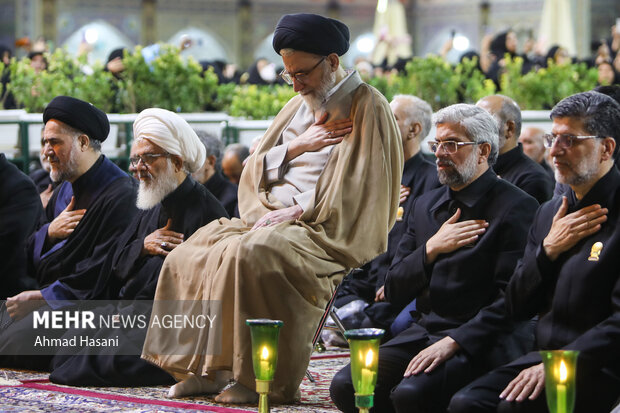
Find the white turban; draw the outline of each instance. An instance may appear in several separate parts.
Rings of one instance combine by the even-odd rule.
[[[195,132],[185,120],[178,115],[168,110],[157,108],[150,108],[142,111],[137,117],[133,125],[133,129],[134,139],[144,138],[161,147],[171,154],[180,156],[187,165],[190,173],[194,172],[202,167],[206,158],[206,151],[204,145],[199,139]]]

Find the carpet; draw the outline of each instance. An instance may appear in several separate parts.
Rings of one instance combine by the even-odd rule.
[[[94,387],[73,387],[50,383],[46,373],[7,369],[0,369],[0,412],[123,412],[180,412],[201,411],[222,413],[257,412],[256,406],[216,404],[212,397],[206,396],[177,399],[169,399],[165,397],[168,387],[164,386],[129,388],[108,387],[104,388]],[[309,370],[314,378],[315,384],[305,377],[301,385],[301,400],[295,404],[271,406],[271,411],[275,413],[286,412],[337,412],[329,397],[329,385],[334,374],[348,362],[349,358],[348,350],[330,349],[323,353],[313,355],[310,363]]]

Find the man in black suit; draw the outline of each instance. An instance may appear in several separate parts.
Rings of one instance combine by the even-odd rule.
[[[507,312],[514,317],[526,319],[539,314],[536,350],[563,349],[580,351],[577,372],[576,412],[608,412],[620,395],[620,281],[619,273],[620,235],[617,229],[620,222],[620,172],[613,165],[620,129],[620,106],[611,98],[595,91],[572,95],[558,103],[551,112],[552,134],[545,137],[553,157],[558,183],[563,184],[563,194],[541,207],[533,223],[524,254],[506,290]],[[546,412],[543,366],[538,352],[532,352],[480,378],[454,396],[451,402],[450,412]]]
[[[532,196],[541,204],[550,199],[553,194],[554,183],[543,167],[523,153],[523,147],[517,142],[521,132],[521,110],[514,100],[502,95],[490,95],[479,100],[476,105],[488,111],[496,120],[499,130],[499,155],[497,161],[493,166],[494,171],[502,178],[513,184]]]
[[[492,352],[498,342],[508,344],[514,329],[504,312],[503,291],[525,246],[528,229],[538,205],[536,200],[521,190],[497,177],[490,167],[498,156],[498,131],[496,122],[485,110],[472,105],[458,104],[443,109],[436,114],[437,140],[428,143],[435,154],[439,180],[444,186],[424,194],[415,200],[407,228],[386,278],[385,291],[387,300],[396,303],[408,303],[415,298],[421,315],[418,321],[381,347],[375,401],[375,411],[419,412],[444,411],[452,395],[460,388],[492,367],[505,363],[511,353],[520,355],[519,349]],[[354,397],[349,365],[335,375],[330,389],[333,402],[343,411],[354,411]],[[420,295],[428,289],[428,298]]]
[[[27,276],[26,265],[26,244],[30,235],[35,229],[42,211],[41,203],[35,187],[31,180],[13,164],[7,160],[5,154],[0,152],[0,300],[4,300],[8,297],[27,289],[36,288],[37,284],[34,278]]]
[[[239,217],[237,206],[238,201],[237,198],[238,186],[227,179],[222,173],[223,144],[219,138],[203,130],[195,130],[196,134],[205,147],[206,151],[206,159],[202,167],[198,170],[192,173],[192,177],[197,181],[204,185],[221,203],[230,217]]]
[[[348,326],[347,320],[342,320],[348,327],[370,327],[389,328],[398,314],[402,310],[402,306],[395,306],[385,300],[384,289],[385,278],[400,241],[405,232],[413,201],[419,196],[440,186],[435,166],[425,159],[421,151],[421,144],[431,130],[432,124],[432,108],[428,103],[413,95],[396,95],[390,103],[391,109],[395,116],[403,144],[404,160],[403,175],[401,181],[401,194],[399,211],[396,222],[388,235],[388,250],[374,259],[359,270],[351,273],[340,286],[335,304],[338,308],[360,298],[370,305],[364,309],[364,314],[358,326]],[[400,324],[405,324],[409,318],[405,318]]]

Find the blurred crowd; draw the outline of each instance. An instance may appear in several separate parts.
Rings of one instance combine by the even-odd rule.
[[[548,67],[551,62],[557,65],[584,63],[591,68],[598,68],[598,85],[611,85],[620,83],[620,29],[615,25],[611,27],[609,38],[591,41],[591,56],[584,59],[580,59],[570,55],[566,48],[556,44],[546,48],[540,42],[536,42],[531,35],[520,45],[516,32],[512,29],[484,36],[478,50],[470,50],[463,53],[458,60],[477,59],[479,70],[501,90],[500,79],[505,67],[507,57],[512,58],[519,57],[523,59],[522,74]],[[236,64],[221,60],[199,61],[204,71],[211,69],[217,76],[220,84],[226,83],[264,85],[285,84],[279,74],[284,68],[262,57],[255,60],[245,71]],[[392,65],[387,65],[387,60],[379,65],[373,65],[368,58],[360,57],[353,64],[364,80],[392,74],[406,74],[406,66],[409,59],[400,58]],[[37,73],[47,69],[46,53],[50,51],[44,38],[40,38],[32,44],[26,37],[15,42],[16,47],[23,48],[31,65]],[[0,56],[5,67],[2,77],[2,93],[0,102],[5,109],[13,109],[18,107],[6,85],[10,82],[10,74],[6,68],[10,63],[13,53],[10,47],[0,44]],[[124,67],[122,59],[126,48],[117,48],[110,53],[104,68],[117,78],[121,78]],[[144,47],[142,53],[147,62],[155,58],[159,52],[159,44]],[[454,35],[444,43],[438,53],[444,59],[453,48]],[[184,36],[178,46],[181,51],[192,46],[192,40]],[[79,53],[89,53],[87,46],[80,48]]]

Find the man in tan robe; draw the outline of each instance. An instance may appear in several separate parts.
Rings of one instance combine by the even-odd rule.
[[[271,400],[285,402],[294,399],[310,357],[312,335],[335,286],[349,270],[370,260],[386,249],[388,232],[395,221],[398,205],[403,156],[398,128],[387,102],[379,92],[361,81],[358,74],[341,69],[339,57],[348,50],[348,28],[338,21],[313,14],[285,15],[279,22],[274,35],[274,49],[282,55],[285,71],[282,75],[300,95],[290,100],[274,120],[244,169],[239,186],[239,208],[241,219],[220,219],[204,227],[170,253],[162,267],[155,300],[186,300],[188,314],[208,310],[209,302],[221,305],[221,318],[215,320],[217,329],[169,329],[149,327],[142,357],[166,370],[181,381],[171,388],[169,396],[174,397],[202,393],[218,393],[233,377],[237,384],[218,394],[215,401],[238,403],[253,402],[256,398],[249,329],[244,323],[247,318],[279,319],[285,321],[280,333],[278,362],[271,394]],[[155,305],[152,317],[159,313]]]

